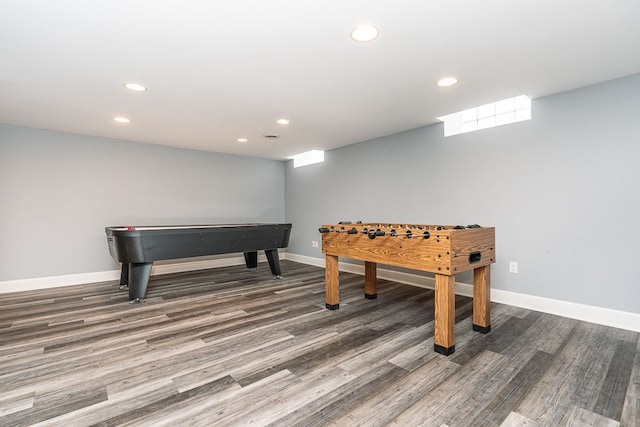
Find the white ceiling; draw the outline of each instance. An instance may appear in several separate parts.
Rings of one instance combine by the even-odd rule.
[[[535,98],[640,72],[640,1],[632,0],[176,0],[0,0],[0,123],[281,160],[309,149],[329,149],[434,123],[437,116],[521,94]],[[380,36],[369,44],[353,42],[348,35],[355,25],[367,22],[379,27]],[[438,88],[435,81],[450,74],[460,79],[456,87]],[[149,87],[145,94],[132,93],[121,86],[126,82],[137,82]],[[132,121],[124,126],[111,120],[116,115],[128,116]],[[274,123],[282,116],[292,121],[287,127]],[[263,138],[264,133],[282,136],[273,142]],[[235,141],[241,136],[250,139],[245,144]]]

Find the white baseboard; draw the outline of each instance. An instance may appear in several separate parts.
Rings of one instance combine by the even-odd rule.
[[[58,276],[35,278],[0,282],[0,294],[7,293],[61,287],[66,286],[101,282],[106,281],[119,280],[120,276],[120,270],[106,271]],[[170,263],[153,265],[151,275],[159,275],[205,269],[237,265],[241,265],[245,263],[244,257],[231,257],[226,258]],[[266,261],[266,256],[258,255],[258,262]]]
[[[0,294],[25,291],[46,289],[60,287],[115,280],[120,278],[120,271],[108,271],[76,274],[16,280],[6,281],[0,282]]]
[[[640,332],[640,314],[581,304],[501,290],[491,288],[491,301],[574,319],[628,330]],[[434,289],[434,279],[423,275],[378,268],[376,277],[401,283]],[[323,259],[288,253],[285,259],[320,267],[324,267],[325,263]],[[339,262],[339,270],[364,276],[364,266],[347,263]],[[473,285],[464,283],[456,282],[456,293],[470,298],[473,294]]]
[[[613,327],[640,332],[640,314],[581,304],[501,290],[491,288],[491,300],[495,302]],[[0,282],[0,294],[24,291],[117,280],[120,276],[120,270],[106,271]],[[153,265],[152,275],[158,275],[245,264],[244,257],[223,258]],[[378,268],[377,273],[379,278],[405,284],[434,289],[434,278],[422,275]],[[312,257],[284,252],[280,254],[280,258],[324,268],[325,262],[323,258]],[[340,262],[339,269],[346,272],[363,275],[365,266]],[[465,296],[472,296],[474,287],[470,284],[456,282],[456,293]],[[260,255],[257,261],[262,262],[266,261],[266,256]]]

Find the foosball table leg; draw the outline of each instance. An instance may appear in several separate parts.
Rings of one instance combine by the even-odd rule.
[[[434,343],[434,350],[439,353],[447,356],[455,352],[455,276],[451,276],[435,274],[435,320]]]
[[[330,310],[337,310],[339,307],[339,279],[338,256],[326,255],[325,260],[326,265],[325,272],[326,308]]]
[[[373,262],[365,262],[365,299],[377,299],[377,286],[376,281],[377,277],[377,264]]]
[[[489,333],[491,328],[490,325],[490,266],[485,266],[474,269],[473,305],[473,330],[483,333]]]

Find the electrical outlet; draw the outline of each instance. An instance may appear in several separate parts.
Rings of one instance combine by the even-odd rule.
[[[518,263],[514,261],[511,261],[509,264],[509,269],[510,273],[518,273]]]
[[[318,248],[319,246],[319,242],[317,241],[312,241],[311,244],[312,244],[312,248]]]

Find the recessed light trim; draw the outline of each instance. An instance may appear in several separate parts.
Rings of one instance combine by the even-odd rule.
[[[146,87],[140,84],[136,83],[130,83],[124,83],[124,87],[134,92],[141,93],[147,91]]]
[[[450,77],[445,77],[438,80],[437,85],[440,87],[447,87],[455,85],[458,81],[457,78],[456,78],[452,76],[448,76]]]
[[[290,124],[290,121],[287,119],[282,118],[277,120],[277,123],[281,125],[286,125]]]
[[[351,37],[354,41],[361,42],[368,42],[372,41],[377,38],[379,34],[379,30],[374,26],[370,24],[361,24],[352,29],[351,34],[350,32]]]
[[[119,123],[125,124],[130,123],[130,119],[120,116],[116,116],[118,117],[114,117],[113,120]]]

